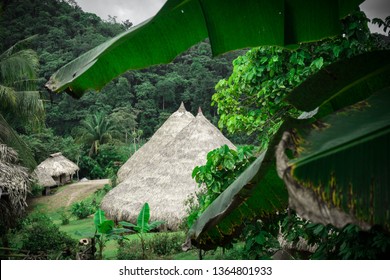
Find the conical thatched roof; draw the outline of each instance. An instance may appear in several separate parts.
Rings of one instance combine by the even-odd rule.
[[[16,218],[21,216],[27,206],[26,201],[27,194],[31,183],[29,178],[28,169],[17,164],[18,160],[17,152],[11,148],[3,144],[0,144],[0,226],[8,228],[14,225],[17,219]]]
[[[155,151],[154,157],[149,160],[147,166],[130,176],[107,194],[102,202],[101,207],[107,215],[118,220],[126,220],[134,222],[143,204],[147,201],[151,207],[151,220],[164,220],[169,229],[177,229],[186,215],[186,209],[185,202],[191,194],[195,193],[197,189],[197,184],[192,178],[192,172],[195,166],[202,165],[206,163],[206,157],[208,152],[225,144],[234,149],[233,144],[223,136],[221,132],[206,119],[201,112],[168,144],[167,144],[163,150]]]
[[[35,170],[36,171],[38,170],[39,173],[43,172],[53,177],[54,176],[59,176],[63,174],[73,175],[75,172],[79,170],[79,167],[74,163],[68,159],[59,152],[60,153],[51,154],[46,160],[39,164]]]
[[[172,141],[181,130],[191,122],[195,118],[192,114],[185,109],[183,102],[182,102],[178,110],[171,115],[164,123],[154,134],[147,143],[146,143],[136,152],[130,158],[119,170],[117,176],[118,176],[117,181],[119,183],[125,180],[130,174],[134,173],[148,165],[148,161],[144,159],[151,159],[156,153],[158,151],[163,149],[165,145]]]

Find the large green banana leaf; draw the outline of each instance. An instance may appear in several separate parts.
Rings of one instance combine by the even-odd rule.
[[[299,0],[169,0],[154,17],[106,42],[79,57],[60,69],[51,77],[46,86],[49,90],[57,92],[65,90],[75,97],[79,97],[88,89],[100,89],[112,79],[130,69],[137,69],[168,62],[193,45],[209,37],[212,50],[214,55],[237,49],[262,45],[271,45],[288,46],[303,42],[312,41],[339,34],[341,30],[339,20],[358,7],[364,0],[319,0],[313,1]]]
[[[349,223],[354,223],[366,229],[375,224],[390,230],[390,190],[389,186],[390,160],[390,87],[379,91],[367,99],[328,116],[315,123],[309,130],[297,129],[294,142],[298,156],[286,164],[286,157],[282,158],[280,156],[284,148],[283,143],[289,139],[283,139],[277,157],[280,174],[285,180],[289,193],[289,204],[303,217],[319,223],[328,224],[330,223],[340,228]]]
[[[365,53],[349,59],[340,61],[323,68],[317,73],[308,78],[306,81],[292,91],[286,99],[291,104],[300,110],[307,111],[313,110],[317,107],[321,106],[321,115],[335,111],[369,97],[373,93],[380,89],[390,86],[390,50],[384,50]]]

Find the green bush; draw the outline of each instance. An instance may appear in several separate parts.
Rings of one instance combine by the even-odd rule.
[[[34,183],[33,183],[31,187],[31,191],[30,192],[32,197],[37,197],[41,196],[44,189],[44,187],[38,184]]]
[[[144,259],[143,255],[142,246],[140,240],[124,241],[122,240],[117,242],[119,243],[117,254],[117,259],[120,260],[140,260]]]
[[[69,215],[67,213],[63,212],[61,214],[61,224],[64,225],[70,224],[68,223],[70,222]]]
[[[48,257],[53,256],[58,257],[58,253],[64,258],[72,258],[75,254],[75,250],[77,246],[77,241],[73,239],[65,233],[60,231],[59,228],[50,218],[43,214],[33,214],[26,218],[23,223],[21,233],[21,239],[22,247],[21,249],[30,251],[30,253],[35,254],[44,252]]]
[[[87,203],[83,201],[78,202],[74,203],[73,203],[71,207],[71,213],[79,219],[83,219],[97,211],[96,206]]]
[[[185,237],[184,233],[170,233],[162,232],[164,233],[159,233],[155,234],[151,240],[149,242],[149,246],[152,252],[155,254],[160,256],[178,253],[182,251],[182,243],[184,242],[185,238]]]

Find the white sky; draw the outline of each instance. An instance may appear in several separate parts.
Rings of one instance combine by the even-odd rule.
[[[120,22],[124,21],[128,19],[135,25],[140,23],[156,14],[166,1],[167,0],[76,0],[79,6],[86,12],[95,13],[104,20],[108,20],[108,15],[117,17],[117,21]],[[376,17],[385,19],[385,17],[390,15],[390,0],[367,0],[359,7],[366,13],[367,17],[371,19]],[[382,29],[378,29],[378,27],[370,25],[371,30],[374,32],[382,32]]]

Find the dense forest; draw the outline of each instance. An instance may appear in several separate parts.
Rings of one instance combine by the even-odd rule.
[[[229,54],[216,58],[212,58],[210,47],[207,41],[202,42],[180,55],[171,64],[154,66],[147,69],[129,71],[111,82],[100,92],[91,91],[78,100],[64,94],[51,94],[43,86],[51,75],[59,68],[76,57],[131,27],[131,19],[121,23],[111,16],[109,21],[104,21],[94,14],[83,12],[76,1],[22,1],[2,1],[1,14],[0,49],[4,51],[20,41],[35,35],[27,46],[38,53],[39,61],[38,89],[45,106],[45,116],[43,125],[37,127],[27,123],[19,123],[13,126],[29,146],[38,164],[50,154],[61,150],[72,161],[78,162],[81,168],[80,175],[92,178],[102,178],[115,174],[118,167],[113,162],[124,162],[134,150],[134,144],[141,144],[153,135],[156,130],[179,106],[182,100],[188,110],[195,114],[200,106],[207,118],[215,124],[218,122],[217,109],[211,105],[211,97],[215,91],[214,87],[219,80],[229,76],[232,69],[232,60],[242,51]],[[89,123],[99,120],[101,126],[105,126],[106,132],[100,131],[102,135],[92,136],[95,132],[91,131],[86,138],[85,133]],[[93,141],[99,136],[99,148],[96,152],[90,150]],[[240,142],[240,136],[233,139]]]

